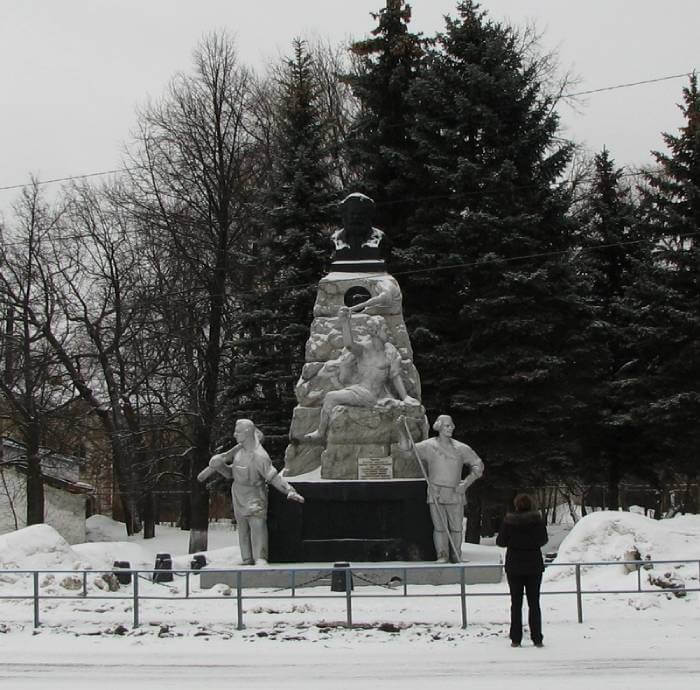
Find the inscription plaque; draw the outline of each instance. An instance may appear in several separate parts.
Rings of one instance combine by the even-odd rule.
[[[391,456],[385,457],[358,458],[358,480],[386,480],[393,479],[393,461]]]

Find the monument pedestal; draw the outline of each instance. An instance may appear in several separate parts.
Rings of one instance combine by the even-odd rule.
[[[270,491],[268,512],[269,560],[275,563],[358,561],[365,562],[412,561],[434,561],[436,557],[433,541],[433,527],[426,501],[426,484],[424,480],[344,481],[296,482],[291,479],[290,484],[306,499],[303,506],[286,500],[279,492]]]

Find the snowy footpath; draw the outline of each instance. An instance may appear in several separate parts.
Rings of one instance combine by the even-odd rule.
[[[573,566],[548,567],[543,584],[544,648],[510,648],[508,637],[509,606],[506,583],[468,586],[468,628],[460,628],[460,598],[434,595],[455,593],[455,586],[411,586],[408,591],[422,596],[406,598],[383,587],[357,587],[353,597],[353,629],[346,629],[344,596],[331,597],[327,586],[301,589],[297,598],[253,598],[244,600],[245,630],[235,629],[236,601],[223,585],[202,592],[193,583],[190,599],[173,599],[182,595],[182,580],[164,584],[143,583],[142,594],[165,597],[141,602],[141,626],[132,630],[131,584],[110,593],[103,575],[115,560],[129,560],[134,568],[152,568],[155,552],[184,553],[187,539],[184,533],[160,527],[156,540],[125,539],[121,527],[100,516],[90,519],[90,543],[69,546],[48,525],[37,526],[0,536],[0,582],[0,596],[31,593],[31,577],[6,572],[19,569],[90,569],[87,598],[42,598],[40,628],[34,629],[32,600],[0,599],[0,688],[11,690],[82,688],[118,689],[251,688],[423,688],[432,681],[444,688],[556,688],[596,690],[611,688],[645,689],[700,688],[700,599],[697,590],[700,553],[700,516],[687,515],[657,522],[636,514],[600,512],[580,520],[560,544],[557,563],[628,560],[631,551],[644,560],[695,559],[695,563],[650,565],[640,570],[643,593],[613,593],[638,588],[638,573],[620,563],[609,566],[582,566],[583,624],[577,623],[576,596],[563,592],[575,589]],[[213,529],[207,560],[216,567],[231,567],[237,555],[232,531]],[[41,597],[75,596],[76,575],[41,575]],[[175,567],[185,567],[188,556],[174,556]],[[289,593],[269,590],[260,594],[277,595]],[[196,599],[213,593],[217,599]]]

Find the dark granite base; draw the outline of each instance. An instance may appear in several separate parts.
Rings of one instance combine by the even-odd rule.
[[[275,563],[333,562],[342,561],[379,562],[396,561],[433,561],[436,557],[432,538],[433,528],[426,500],[426,486],[423,480],[409,481],[290,482],[307,499],[303,505],[287,501],[283,495],[273,490],[269,494],[268,526],[269,536],[269,561]]]

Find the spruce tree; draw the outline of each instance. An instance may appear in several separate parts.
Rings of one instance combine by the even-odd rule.
[[[566,216],[571,197],[559,180],[571,156],[571,146],[560,142],[554,102],[542,85],[538,64],[523,53],[517,31],[491,19],[471,0],[458,3],[456,18],[446,18],[446,25],[430,49],[423,70],[410,89],[407,100],[415,119],[410,131],[417,151],[413,173],[423,198],[408,223],[409,245],[395,251],[412,273],[399,277],[404,291],[405,310],[423,386],[423,401],[432,416],[443,411],[453,414],[458,429],[483,456],[489,469],[481,487],[507,483],[513,486],[551,481],[554,473],[565,472],[576,453],[573,425],[590,370],[591,350],[586,338],[590,315],[569,261],[573,226]]]
[[[294,56],[286,60],[274,90],[274,106],[275,112],[270,176],[262,182],[260,210],[261,224],[259,240],[250,249],[257,275],[252,292],[241,297],[243,305],[239,336],[234,343],[233,371],[226,397],[229,415],[251,417],[266,434],[268,448],[276,461],[280,461],[294,404],[294,386],[304,362],[304,349],[310,326],[317,284],[329,253],[328,227],[337,195],[333,188],[326,127],[319,109],[318,92],[313,77],[312,58],[304,41],[296,39],[293,44]]]
[[[414,166],[415,147],[409,132],[414,116],[406,96],[420,69],[424,44],[420,35],[410,32],[411,6],[403,0],[386,0],[386,6],[371,15],[377,23],[370,38],[353,43],[350,50],[356,58],[355,73],[345,76],[361,106],[347,139],[348,159],[358,178],[358,188],[349,191],[363,191],[376,201],[376,224],[385,231],[391,242],[402,246],[406,222],[412,208],[412,199],[418,192],[412,185],[410,170]]]
[[[643,198],[643,227],[653,244],[653,267],[640,275],[632,303],[638,315],[638,351],[642,366],[637,382],[647,397],[647,402],[636,407],[636,416],[649,464],[653,463],[661,488],[675,478],[697,479],[700,447],[700,270],[700,96],[698,92],[697,75],[693,73],[683,93],[683,102],[680,106],[685,121],[677,134],[662,134],[668,153],[653,152],[659,168],[645,175],[648,185]]]
[[[635,440],[637,431],[631,415],[636,398],[628,383],[629,376],[637,367],[634,351],[634,314],[627,306],[627,298],[641,268],[646,265],[647,253],[638,228],[638,209],[630,190],[624,183],[624,171],[617,167],[605,148],[594,160],[593,179],[578,218],[580,251],[576,263],[586,286],[586,294],[595,319],[589,331],[591,349],[598,354],[595,360],[595,378],[585,398],[588,404],[578,417],[578,435],[581,440],[582,452],[577,474],[586,484],[607,483],[607,508],[619,508],[619,483],[624,476],[635,475],[638,479],[647,476],[643,467],[639,466]]]

